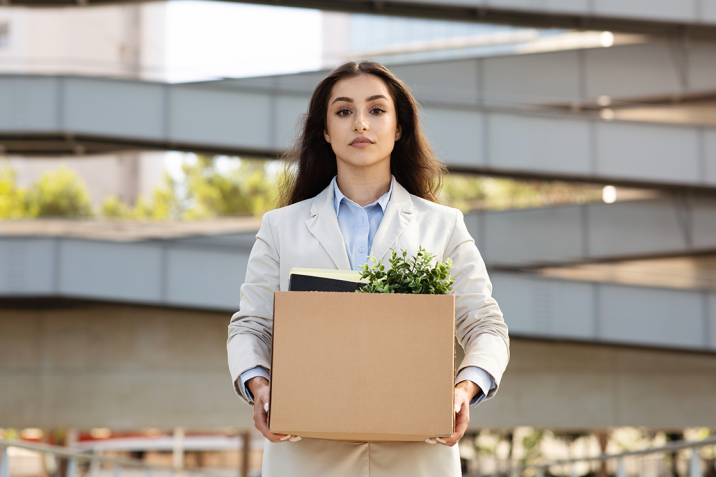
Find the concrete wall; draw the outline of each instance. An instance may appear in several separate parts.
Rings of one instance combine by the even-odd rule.
[[[3,309],[0,318],[0,427],[78,428],[107,427],[115,429],[185,427],[252,426],[251,409],[232,392],[224,348],[229,314],[98,303],[64,308]],[[474,428],[526,425],[565,428],[621,426],[626,425],[667,427],[716,426],[716,354],[707,354],[515,339],[512,344],[512,359],[497,397],[474,410],[471,423]]]
[[[242,403],[232,390],[225,351],[229,314],[103,304],[90,304],[77,307],[41,309],[3,309],[0,313],[0,427],[28,427],[51,428],[60,427],[130,429],[151,427],[164,428],[176,426],[194,427],[251,426],[252,408]]]
[[[578,428],[622,426],[644,426],[665,428],[712,427],[716,425],[716,354],[681,353],[656,350],[567,343],[513,340],[511,361],[501,389],[493,400],[488,401],[474,410],[471,417],[471,427],[493,427],[529,426],[558,428]]]

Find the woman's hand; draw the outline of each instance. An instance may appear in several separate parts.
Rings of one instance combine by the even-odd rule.
[[[456,387],[455,392],[454,408],[456,415],[455,428],[455,432],[450,438],[432,438],[425,441],[433,445],[437,442],[443,445],[451,447],[458,443],[463,436],[467,429],[470,417],[469,410],[469,406],[472,399],[480,392],[480,388],[472,381],[467,380],[459,383]]]
[[[271,433],[268,428],[267,422],[270,391],[270,386],[268,381],[262,377],[258,376],[249,380],[246,384],[254,397],[254,420],[256,429],[260,431],[263,436],[270,441],[276,443],[289,441],[294,442],[302,439],[298,436],[284,435]]]

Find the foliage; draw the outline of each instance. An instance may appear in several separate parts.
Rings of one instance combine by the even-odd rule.
[[[452,288],[454,281],[448,272],[453,266],[450,257],[443,263],[436,262],[432,267],[430,262],[436,257],[419,246],[418,254],[408,259],[406,250],[401,250],[401,254],[396,253],[394,249],[390,259],[391,267],[386,271],[382,262],[371,255],[370,259],[375,265],[364,264],[363,268],[362,279],[368,279],[368,283],[358,292],[367,293],[396,293],[419,294],[447,294]]]
[[[532,429],[530,433],[523,437],[522,442],[522,446],[524,454],[522,459],[522,463],[525,464],[529,463],[539,458],[542,454],[541,449],[541,445],[545,435],[545,431],[541,430]]]
[[[139,196],[133,209],[114,195],[107,198],[100,208],[100,212],[104,217],[116,219],[139,219],[166,220],[182,218],[183,214],[180,202],[175,191],[177,187],[176,183],[169,175],[165,173],[163,183],[156,186],[153,191],[151,200],[147,200]]]
[[[92,215],[91,202],[85,183],[75,172],[65,166],[61,166],[56,169],[43,173],[39,180],[31,186],[27,193],[28,210],[32,216],[43,217],[87,217]]]
[[[133,211],[122,201],[117,197],[111,194],[100,207],[101,215],[108,218],[126,218],[131,217]]]
[[[183,166],[188,192],[188,200],[190,204],[186,211],[186,219],[253,214],[259,216],[275,207],[274,184],[267,178],[266,161],[241,159],[237,167],[225,172],[218,169],[215,158],[207,156],[198,156],[197,161],[193,164],[185,162]]]
[[[276,207],[275,182],[267,170],[267,160],[236,159],[228,169],[219,167],[217,159],[211,156],[196,156],[195,160],[185,159],[182,164],[182,178],[174,179],[170,174],[165,173],[163,182],[154,189],[151,199],[139,198],[132,209],[115,197],[109,197],[100,208],[103,216],[115,218],[154,219],[160,220],[177,219],[198,219],[230,216],[253,215],[260,216],[267,211]]]
[[[4,164],[0,171],[0,218],[11,219],[41,217],[85,217],[92,216],[91,201],[85,184],[75,172],[64,166],[43,173],[39,180],[28,189],[19,188],[16,184],[16,173],[9,165]]]
[[[553,181],[548,182],[540,181],[528,181],[489,177],[466,174],[453,173],[445,176],[443,188],[439,197],[441,203],[459,209],[464,212],[476,210],[500,210],[548,206],[596,201],[600,201],[602,197],[601,186],[575,184]]]
[[[17,219],[27,216],[27,209],[25,199],[26,191],[16,186],[16,171],[10,167],[8,163],[4,163],[0,169],[0,219]]]

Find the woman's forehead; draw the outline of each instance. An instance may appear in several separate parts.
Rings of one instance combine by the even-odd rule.
[[[392,98],[389,90],[385,82],[380,78],[371,74],[362,74],[360,75],[341,79],[335,83],[332,89],[330,97],[330,102],[339,97],[349,98],[356,102],[364,101],[369,98],[381,95],[386,97],[388,101],[392,102]]]

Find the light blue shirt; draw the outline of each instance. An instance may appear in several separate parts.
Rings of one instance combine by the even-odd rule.
[[[332,182],[335,197],[334,205],[340,229],[343,236],[346,249],[352,270],[356,270],[367,262],[375,235],[379,227],[392,194],[395,178],[392,176],[390,190],[371,204],[362,207],[344,196],[337,185],[336,176]],[[486,395],[483,391],[495,388],[494,378],[490,374],[478,367],[467,367],[460,371],[456,377],[455,384],[468,380],[473,382],[482,390],[471,400],[471,405],[477,405],[485,399]],[[259,366],[241,374],[240,378],[242,391],[249,402],[253,402],[253,396],[246,386],[246,382],[253,377],[262,376],[269,381],[269,372],[264,368]]]
[[[344,241],[352,270],[361,270],[357,268],[367,263],[374,238],[382,220],[393,190],[394,178],[391,179],[390,189],[376,201],[363,207],[344,196],[338,187],[335,176],[332,182],[334,193],[334,205],[339,225]]]

